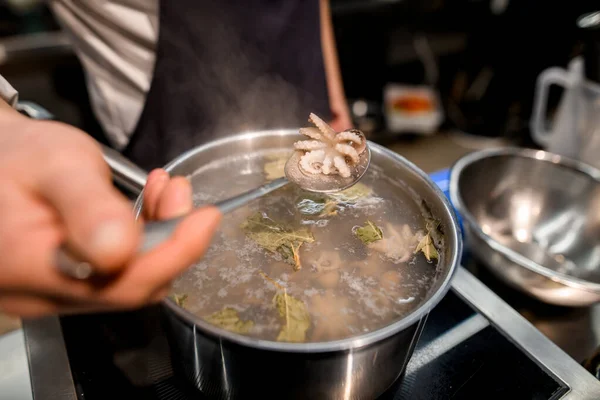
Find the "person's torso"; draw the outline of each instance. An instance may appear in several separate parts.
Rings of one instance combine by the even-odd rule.
[[[181,153],[215,138],[246,131],[297,127],[306,122],[310,113],[314,112],[326,119],[331,118],[321,41],[319,0],[165,0],[160,2],[159,35],[157,49],[157,59],[150,91],[139,123],[124,153],[143,167],[148,169],[164,165]]]
[[[73,33],[75,46],[85,66],[94,107],[114,145],[146,168],[158,166],[185,150],[212,138],[239,131],[297,126],[305,121],[310,112],[318,112],[326,119],[330,114],[321,46],[319,0],[171,0],[167,1],[129,0],[52,0],[52,5],[67,31]]]

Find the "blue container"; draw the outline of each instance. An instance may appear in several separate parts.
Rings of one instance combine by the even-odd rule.
[[[461,235],[464,240],[464,232],[462,220],[460,215],[452,203],[450,196],[450,168],[437,171],[429,175],[430,177],[437,185],[442,191],[448,199],[454,210],[456,214],[459,225]],[[463,262],[470,257],[470,253],[468,247],[468,243],[463,241],[463,251],[462,258]]]
[[[462,220],[458,212],[452,203],[450,196],[450,172],[451,172],[449,168],[440,170],[430,174],[430,177],[437,185],[442,191],[448,199],[452,205],[457,216],[462,236],[463,228]]]

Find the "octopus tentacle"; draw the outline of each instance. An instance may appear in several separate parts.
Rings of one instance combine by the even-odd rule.
[[[309,152],[302,156],[300,160],[300,166],[306,171],[310,173],[317,174],[322,172],[322,168],[325,157],[325,152],[322,150],[315,150],[310,152]]]
[[[333,162],[339,173],[342,177],[347,178],[351,176],[351,171],[343,157],[338,155],[333,158]]]
[[[294,148],[297,150],[302,150],[309,151],[321,149],[324,149],[328,147],[327,144],[317,140],[305,140],[303,141],[299,141],[295,143],[294,144]]]
[[[350,158],[354,164],[359,163],[359,156],[356,150],[351,145],[347,144],[338,143],[335,147],[335,151],[336,150],[343,155],[344,155]]]
[[[329,126],[326,122],[313,113],[311,113],[309,119],[328,139],[333,140],[336,134],[335,130]]]
[[[338,133],[335,140],[339,143],[344,141],[351,142],[353,147],[355,148],[358,154],[362,153],[366,148],[366,140],[361,132],[355,129],[351,129]]]
[[[307,127],[303,128],[300,128],[299,133],[303,135],[319,141],[324,141],[324,137],[320,130],[318,128],[312,127]]]
[[[333,165],[333,161],[331,157],[325,157],[323,161],[322,171],[325,175],[329,175],[333,173],[335,173],[336,169]]]

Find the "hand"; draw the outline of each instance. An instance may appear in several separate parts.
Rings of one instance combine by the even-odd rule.
[[[337,133],[352,128],[353,125],[346,99],[339,63],[333,27],[329,0],[320,0],[320,14],[321,36],[321,42],[324,60],[330,106],[333,116],[329,124]]]
[[[347,107],[341,106],[337,109],[332,107],[333,114],[333,118],[329,124],[337,132],[339,132],[353,128],[353,124]]]
[[[0,312],[22,317],[31,317],[57,313],[77,313],[137,308],[158,301],[167,295],[171,281],[203,255],[220,220],[219,210],[210,207],[197,210],[181,223],[169,241],[142,255],[135,254],[140,240],[141,222],[135,222],[130,203],[113,187],[109,170],[95,141],[77,129],[61,123],[29,120],[10,109],[0,107],[0,243]],[[157,170],[150,173],[145,192],[145,218],[170,218],[189,212],[192,207],[190,183],[183,177],[170,178],[164,170]],[[81,281],[64,276],[53,263],[57,247],[64,242],[94,265],[101,275],[100,279]]]

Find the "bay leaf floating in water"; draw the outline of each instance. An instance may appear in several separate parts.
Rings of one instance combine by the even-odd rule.
[[[431,233],[427,233],[421,240],[417,246],[415,250],[415,254],[419,252],[419,251],[423,253],[427,260],[430,261],[433,259],[439,259],[439,254],[435,246],[431,237]]]
[[[436,245],[443,246],[444,238],[444,234],[441,225],[441,220],[434,218],[430,208],[426,202],[422,200],[421,205],[422,215],[425,220],[425,228],[427,232],[425,236],[420,241],[415,250],[415,254],[421,251],[429,262],[434,259],[439,259],[439,254]]]
[[[239,316],[237,310],[227,307],[222,310],[214,313],[204,318],[206,322],[232,332],[242,334],[247,334],[255,324],[251,321],[241,321]]]
[[[355,231],[356,236],[364,243],[362,244],[368,245],[377,241],[383,239],[383,233],[381,229],[371,221],[367,221],[363,227],[358,227]]]
[[[246,220],[241,227],[242,229],[249,238],[268,251],[275,253],[279,253],[287,263],[293,266],[296,271],[302,268],[299,255],[299,249],[303,243],[311,243],[315,240],[313,235],[308,229],[304,228],[296,230],[289,229],[278,223],[268,218],[264,217],[262,213],[257,212]]]
[[[174,294],[170,296],[171,298],[179,307],[184,308],[184,305],[187,300],[188,296],[187,294]]]
[[[294,342],[304,342],[306,339],[306,333],[311,325],[310,315],[304,302],[291,296],[287,295],[287,291],[285,290],[276,294],[273,299],[273,302],[279,312],[280,316],[284,319],[277,341]]]

